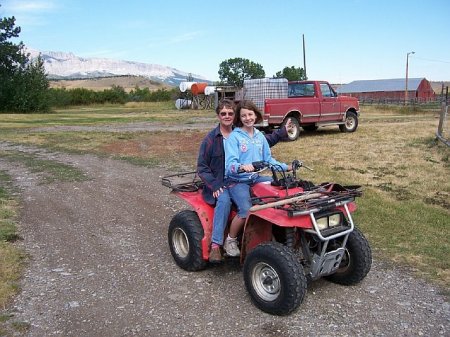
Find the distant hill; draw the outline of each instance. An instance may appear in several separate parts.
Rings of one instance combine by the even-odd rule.
[[[111,76],[113,77],[108,77],[84,79],[71,79],[50,80],[50,87],[55,88],[64,88],[69,89],[80,88],[84,88],[96,91],[100,91],[111,88],[113,86],[119,86],[123,88],[128,92],[136,87],[143,88],[147,87],[151,91],[165,88],[169,89],[174,87],[157,81],[154,81],[142,76]]]
[[[40,54],[44,62],[44,66],[50,80],[51,79],[80,79],[119,76],[127,75],[144,77],[154,81],[161,82],[170,86],[178,86],[180,82],[185,81],[191,75],[194,81],[209,82],[207,79],[200,75],[190,73],[166,66],[128,61],[102,58],[83,58],[70,53],[46,51],[44,52],[28,48],[27,50],[30,54],[31,58],[34,59]]]

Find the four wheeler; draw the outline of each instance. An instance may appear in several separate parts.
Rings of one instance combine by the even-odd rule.
[[[344,285],[353,285],[364,279],[371,267],[372,259],[370,246],[362,233],[355,225],[351,215],[356,209],[355,198],[362,195],[360,186],[344,186],[334,183],[313,184],[297,177],[298,169],[304,165],[296,160],[292,164],[293,172],[284,172],[277,167],[270,167],[274,181],[253,185],[251,189],[253,203],[246,221],[240,241],[241,256],[245,285],[254,304],[263,311],[276,315],[286,315],[297,309],[304,299],[308,282],[323,277],[333,282]],[[171,188],[172,192],[190,204],[194,210],[184,210],[176,214],[171,221],[168,230],[168,240],[171,253],[178,266],[189,271],[199,271],[208,265],[209,249],[212,232],[213,207],[204,202],[201,194],[202,184],[194,171],[166,176],[162,178],[163,185]],[[253,166],[264,169],[270,166],[266,162],[256,162]],[[230,221],[236,212],[232,211]]]

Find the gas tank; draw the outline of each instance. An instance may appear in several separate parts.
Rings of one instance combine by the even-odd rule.
[[[269,196],[280,197],[285,197],[291,195],[296,195],[296,194],[304,192],[303,188],[298,187],[292,188],[287,189],[279,186],[275,186],[271,185],[271,182],[264,182],[256,184],[252,187],[252,192],[253,196],[258,197],[265,197]]]

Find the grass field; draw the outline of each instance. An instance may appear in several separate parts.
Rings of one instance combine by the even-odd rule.
[[[346,184],[358,184],[363,186],[364,194],[358,201],[358,210],[355,216],[356,222],[368,238],[377,258],[387,259],[399,264],[408,265],[420,275],[450,290],[450,158],[450,149],[434,140],[438,122],[438,112],[397,110],[373,107],[363,107],[358,131],[349,134],[339,132],[337,127],[326,127],[310,133],[303,132],[296,142],[283,142],[273,148],[274,157],[285,162],[300,159],[315,171],[302,171],[304,179],[316,182],[334,181]],[[6,140],[14,143],[34,145],[65,152],[87,153],[124,159],[139,165],[158,166],[177,171],[195,168],[198,148],[207,130],[192,130],[145,132],[74,130],[63,128],[69,126],[80,126],[123,125],[127,123],[147,122],[165,126],[173,126],[199,123],[215,125],[214,113],[210,110],[176,110],[171,103],[138,104],[122,106],[98,106],[62,110],[46,115],[2,115],[0,122],[0,140]],[[23,160],[10,153],[0,153],[0,157],[9,156],[9,160]],[[5,201],[14,212],[19,212],[16,204]],[[51,166],[47,163],[42,170],[51,170]],[[2,243],[0,250],[8,246]]]

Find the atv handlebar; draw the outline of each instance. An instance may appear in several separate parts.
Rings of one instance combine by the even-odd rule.
[[[276,171],[281,171],[279,166],[273,165],[265,161],[256,161],[251,163],[254,168],[254,172],[262,171],[263,170],[269,168],[275,168]],[[298,160],[294,160],[291,165],[292,171],[296,172],[296,171],[302,167],[303,167],[311,171],[313,171],[313,169],[303,164],[303,162]],[[239,167],[238,172],[238,173],[242,173],[247,172]]]
[[[302,187],[306,190],[311,189],[314,185],[313,183],[305,180],[299,179],[297,176],[297,171],[302,167],[307,169],[313,171],[313,169],[303,164],[303,162],[298,160],[294,160],[291,165],[292,174],[287,174],[287,171],[283,170],[280,165],[274,165],[269,163],[265,161],[261,161],[251,162],[254,170],[251,172],[260,172],[268,168],[271,168],[273,178],[272,185],[279,186],[287,188],[298,187]],[[244,170],[240,167],[237,172],[239,173],[249,172]]]
[[[302,167],[303,167],[311,171],[313,171],[313,169],[305,165],[304,164],[304,163],[298,160],[294,160],[292,163],[292,167],[293,171],[295,171]]]

